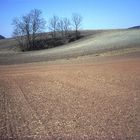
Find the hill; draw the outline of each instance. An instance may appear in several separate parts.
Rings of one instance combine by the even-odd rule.
[[[130,27],[129,29],[140,29],[140,26],[132,26],[134,27]]]
[[[18,52],[17,49],[10,49],[15,47],[10,47],[10,42],[13,42],[13,46],[14,44],[14,40],[9,41],[7,49],[5,46],[4,48],[0,47],[3,52],[1,50],[0,57],[0,64],[8,64],[27,63],[45,61],[50,61],[60,59],[66,59],[75,58],[81,56],[89,55],[93,55],[97,56],[107,54],[108,52],[112,52],[109,55],[113,53],[114,56],[114,52],[115,50],[115,54],[119,52],[119,54],[122,53],[136,52],[140,52],[140,30],[133,29],[131,30],[117,30],[89,31],[84,31],[87,35],[83,38],[74,42],[59,47],[46,50],[35,51],[25,52]],[[7,41],[4,43],[7,43],[8,39]]]
[[[5,37],[1,35],[0,34],[0,39],[5,39]]]

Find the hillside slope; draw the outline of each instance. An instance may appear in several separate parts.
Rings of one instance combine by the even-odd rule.
[[[0,34],[0,39],[5,39],[5,37],[1,35]]]
[[[36,51],[24,52],[19,52],[11,54],[5,53],[0,53],[0,64],[7,64],[26,63],[43,61],[57,60],[55,59],[71,58],[86,55],[90,55],[92,54],[99,55],[100,53],[115,50],[119,50],[129,48],[138,48],[138,52],[140,48],[140,30],[111,30],[113,31],[106,32],[102,32],[92,35],[88,36],[77,41],[60,47],[54,48],[47,50]]]

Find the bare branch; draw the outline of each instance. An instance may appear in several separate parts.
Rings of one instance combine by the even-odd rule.
[[[31,10],[29,14],[26,15],[21,17],[22,18],[15,18],[13,21],[14,30],[13,34],[16,38],[18,40],[20,47],[21,45],[25,47],[25,45],[27,49],[32,49],[30,50],[34,49],[35,45],[35,40],[36,38],[43,29],[44,29],[45,25],[45,21],[41,16],[42,12],[40,10],[37,9]]]
[[[52,35],[54,39],[56,37],[56,33],[58,25],[59,18],[58,17],[54,15],[50,20],[49,23],[49,28],[52,32]]]
[[[72,23],[74,24],[72,24],[74,28],[76,37],[77,39],[79,35],[78,31],[81,25],[82,20],[82,16],[78,14],[74,13],[72,16]]]

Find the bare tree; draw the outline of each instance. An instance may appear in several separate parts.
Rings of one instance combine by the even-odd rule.
[[[69,36],[68,35],[68,33],[70,30],[71,23],[69,19],[68,18],[64,18],[63,21],[64,27],[65,37]]]
[[[52,37],[55,38],[56,36],[56,30],[57,32],[59,18],[58,17],[54,15],[50,20],[49,23],[49,28],[52,32]]]
[[[66,38],[68,34],[69,29],[70,31],[70,26],[71,24],[69,19],[67,18],[62,18],[61,20],[60,18],[57,24],[57,29],[61,34],[62,38],[66,37],[64,38]]]
[[[41,17],[42,13],[40,10],[35,9],[31,11],[29,16],[31,19],[31,30],[32,44],[34,48],[35,44],[35,40],[39,35],[39,33],[41,33],[45,27],[46,21]]]
[[[14,19],[12,24],[14,25],[14,30],[13,35],[17,41],[20,47],[23,48],[24,48],[25,44],[25,40],[24,27],[21,21],[17,18]]]
[[[31,10],[29,14],[26,15],[21,17],[22,18],[15,18],[13,21],[14,30],[13,34],[15,38],[16,38],[19,43],[20,46],[23,47],[24,47],[31,50],[34,49],[35,49],[35,40],[39,35],[39,34],[45,27],[45,21],[41,16],[42,12],[40,10],[36,9],[32,10]]]
[[[30,26],[31,18],[28,14],[27,16],[24,16],[22,17],[23,21],[22,25],[23,31],[24,36],[25,34],[26,40],[26,44],[28,49],[31,48],[32,48],[31,37],[31,32],[30,34],[31,30]]]
[[[79,36],[79,32],[78,31],[81,25],[82,20],[82,16],[76,13],[75,12],[72,16],[72,24],[74,28],[75,32],[75,37],[78,38]]]
[[[59,19],[58,23],[57,24],[57,32],[58,30],[61,34],[62,38],[64,37],[64,24],[63,19]]]

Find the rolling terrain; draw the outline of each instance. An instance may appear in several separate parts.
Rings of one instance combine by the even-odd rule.
[[[86,140],[92,139],[99,140],[139,140],[140,138],[140,30],[116,30],[97,32],[70,44],[47,50],[27,52],[20,52],[14,45],[10,46],[11,42],[0,42],[0,70],[0,139],[5,140],[36,140],[73,139],[77,140],[81,139]]]
[[[99,55],[105,52],[108,52],[116,50],[120,51],[121,49],[125,54],[125,49],[129,49],[130,52],[140,52],[140,30],[134,30],[130,29],[132,30],[115,30],[94,32],[89,32],[89,34],[91,34],[86,37],[69,44],[65,45],[55,48],[45,50],[37,51],[23,52],[19,52],[14,46],[15,41],[12,41],[12,45],[10,46],[9,47],[10,43],[6,42],[7,43],[5,46],[5,40],[4,42],[0,42],[1,46],[0,52],[0,64],[17,64],[35,62],[45,61],[49,61],[61,59],[67,59],[80,56],[91,55]]]

